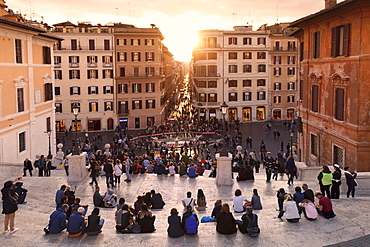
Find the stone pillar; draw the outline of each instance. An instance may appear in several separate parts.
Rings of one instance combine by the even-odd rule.
[[[87,174],[86,161],[86,152],[84,152],[79,155],[68,155],[69,167],[69,171],[68,182],[80,182],[85,178]]]
[[[218,185],[225,185],[229,186],[233,184],[232,174],[232,170],[231,165],[232,156],[229,152],[228,154],[228,157],[220,157],[219,154],[216,154],[217,164],[216,183]]]
[[[64,144],[60,143],[56,146],[58,147],[58,151],[55,156],[54,161],[54,165],[61,165],[62,162],[64,158],[64,152],[62,151],[63,145]]]

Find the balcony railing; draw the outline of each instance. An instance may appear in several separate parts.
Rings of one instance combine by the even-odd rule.
[[[119,110],[118,113],[118,115],[129,115],[129,110]]]
[[[79,66],[79,64],[77,63],[70,63],[69,67],[74,68],[78,68]]]
[[[161,75],[154,73],[153,73],[131,73],[125,77],[157,77]]]
[[[112,67],[112,63],[103,63],[103,67]]]
[[[209,74],[205,73],[196,73],[195,72],[194,77],[219,77],[222,75],[219,73],[207,73]]]
[[[88,63],[88,67],[91,68],[96,68],[97,67],[97,63]]]
[[[54,67],[57,68],[61,68],[61,64],[59,62],[58,64],[54,64]]]
[[[282,47],[273,47],[273,51],[297,51],[297,47],[289,47],[285,49]]]

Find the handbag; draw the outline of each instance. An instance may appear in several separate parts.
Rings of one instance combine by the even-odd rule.
[[[19,197],[18,193],[16,192],[15,191],[13,197],[10,192],[8,192],[9,198],[10,203],[13,205],[17,205],[17,204]]]

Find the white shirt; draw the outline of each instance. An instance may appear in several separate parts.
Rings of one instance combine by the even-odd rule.
[[[168,171],[169,169],[169,174],[171,175],[175,175],[176,174],[175,167],[173,166],[169,166]]]
[[[192,208],[193,209],[194,209],[195,199],[191,198],[185,198],[184,200],[183,198],[183,203],[185,204],[184,208],[186,209],[186,208],[190,203],[190,205]]]
[[[234,211],[238,212],[242,212],[244,211],[244,207],[243,207],[244,205],[245,197],[241,196],[234,196],[233,200],[234,206],[233,205]]]
[[[117,176],[121,176],[122,174],[122,164],[118,164],[120,165],[115,165],[114,168],[114,175]]]
[[[300,216],[298,210],[297,205],[295,201],[287,201],[283,203],[283,210],[285,213],[284,212],[284,217],[287,219],[295,219],[300,218]]]

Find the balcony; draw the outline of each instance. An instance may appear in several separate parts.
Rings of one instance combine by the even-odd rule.
[[[203,73],[196,73],[195,72],[194,77],[221,77],[221,74],[219,73],[207,73],[209,74]]]
[[[69,66],[71,68],[79,68],[79,63],[70,63]]]
[[[54,64],[54,67],[57,68],[61,68],[61,64],[59,62],[58,64]]]
[[[273,51],[298,51],[297,48],[298,47],[289,47],[285,49],[282,47],[273,47]]]
[[[150,78],[155,77],[160,77],[161,75],[153,73],[131,73],[125,77],[134,78],[143,78],[152,77]]]
[[[129,110],[127,109],[122,109],[124,110],[119,110],[118,113],[118,115],[125,116],[129,115]]]
[[[88,67],[91,68],[96,68],[97,67],[97,63],[88,63]]]
[[[103,67],[112,67],[113,64],[111,62],[109,63],[103,63]]]

